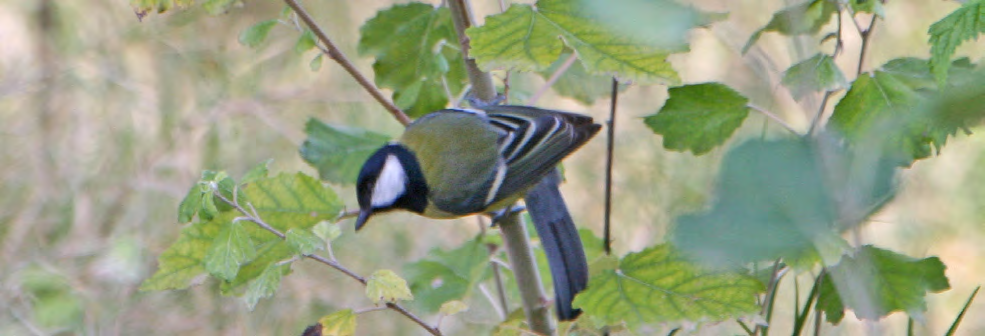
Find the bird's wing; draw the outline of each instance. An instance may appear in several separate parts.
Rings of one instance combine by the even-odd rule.
[[[520,106],[492,106],[484,108],[487,114],[489,123],[500,131],[499,150],[505,170],[493,185],[496,191],[491,191],[495,196],[487,198],[487,202],[491,204],[524,191],[537,183],[564,158],[592,138],[602,126],[594,123],[591,117],[578,114]]]

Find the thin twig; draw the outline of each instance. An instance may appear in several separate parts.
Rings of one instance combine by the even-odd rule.
[[[827,103],[834,91],[826,91],[822,99],[819,107],[813,119],[808,130],[808,135],[813,135],[816,131],[826,108]]]
[[[608,128],[607,133],[607,148],[606,159],[605,182],[604,207],[604,218],[603,247],[606,255],[611,255],[611,205],[612,183],[612,173],[614,157],[614,140],[615,134],[616,114],[618,103],[618,80],[614,76],[612,80],[611,94],[610,115],[607,124]]]
[[[504,319],[508,316],[509,312],[507,297],[503,280],[500,263],[495,262],[494,258],[490,258],[489,264],[490,263],[496,288],[499,301],[500,311],[502,319]],[[490,257],[497,253],[498,248],[493,243],[488,246]]]
[[[800,133],[790,125],[774,114],[770,112],[765,109],[752,104],[748,104],[747,106],[752,109],[762,114],[768,118],[772,120],[787,130],[794,134],[799,135]]]
[[[217,188],[213,185],[213,194],[221,200],[234,208],[246,217],[246,219],[254,223],[277,236],[281,239],[285,239],[286,235],[270,225],[260,218],[256,210],[251,203],[247,203],[251,210],[250,212],[237,203],[230,200],[221,194]],[[330,260],[316,254],[304,254],[301,256],[317,261],[335,269],[366,286],[367,282],[366,278],[359,275],[345,267],[336,261]],[[394,303],[386,303],[387,308],[394,310],[409,318],[433,335],[442,335],[441,331],[436,327],[430,325],[417,316],[411,313],[401,306]],[[237,190],[233,189],[233,193],[236,194]]]
[[[775,298],[776,291],[779,283],[780,277],[782,277],[780,264],[781,260],[777,259],[774,263],[771,273],[770,281],[769,282],[760,315],[766,317],[766,325],[756,325],[754,332],[759,332],[764,336],[768,334],[770,319]]]
[[[284,0],[316,36],[324,46],[323,52],[330,58],[334,60],[339,64],[376,100],[402,124],[405,126],[410,124],[411,120],[404,112],[391,101],[365,76],[350,62],[344,54],[333,42],[313,19],[298,2],[297,0]]]
[[[856,74],[861,76],[865,58],[868,48],[870,40],[870,37],[875,26],[877,15],[872,15],[872,17],[868,28],[863,31],[860,31],[861,39],[861,48],[859,57],[858,66]]]
[[[540,99],[542,95],[546,93],[559,79],[574,63],[577,59],[577,56],[575,54],[571,54],[561,65],[548,79],[527,101],[527,105],[533,105]]]
[[[459,42],[463,59],[470,82],[472,85],[472,92],[474,96],[484,103],[492,102],[496,100],[497,94],[492,78],[490,74],[481,70],[474,59],[469,56],[470,50],[470,40],[464,31],[473,25],[470,8],[465,0],[448,0],[447,5],[450,10],[456,32],[459,38]]]

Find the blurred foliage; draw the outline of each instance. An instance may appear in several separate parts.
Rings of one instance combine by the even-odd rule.
[[[349,125],[392,135],[400,128],[341,71],[319,54],[310,32],[298,30],[279,3],[229,1],[131,1],[131,6],[105,2],[85,3],[44,1],[0,3],[0,117],[0,284],[0,334],[296,334],[328,313],[336,319],[321,319],[324,334],[354,334],[356,314],[343,308],[364,306],[368,303],[359,285],[318,263],[279,263],[316,248],[309,232],[290,230],[291,242],[261,242],[252,222],[231,223],[234,214],[213,196],[179,202],[203,169],[225,169],[240,177],[258,162],[274,158],[269,170],[313,172],[296,153],[305,136],[303,124],[314,116],[327,125]],[[918,295],[875,315],[898,309],[913,313],[926,302],[924,332],[935,335],[952,322],[985,271],[975,261],[985,257],[980,221],[985,198],[977,186],[985,182],[985,141],[960,135],[978,131],[981,114],[981,44],[967,43],[983,31],[970,19],[981,12],[982,2],[907,3],[847,0],[859,23],[871,12],[880,16],[866,64],[884,65],[859,77],[844,71],[852,89],[828,110],[841,133],[821,133],[824,140],[806,153],[839,152],[834,183],[822,179],[823,187],[838,190],[875,190],[873,182],[892,187],[894,199],[873,208],[829,190],[822,192],[855,219],[832,229],[850,232],[851,241],[875,242],[893,256],[886,265],[933,265],[932,280],[915,286],[940,291],[943,270],[914,255],[933,254],[949,266],[946,279],[955,290],[932,296]],[[817,91],[842,88],[832,71],[856,68],[845,55],[820,63],[825,72],[798,71],[794,63],[824,56],[830,45],[791,43],[779,34],[751,34],[758,30],[799,35],[831,33],[834,2],[818,0],[799,4],[771,0],[751,6],[725,1],[702,2],[699,7],[730,14],[727,19],[689,37],[691,53],[660,60],[660,81],[718,78],[757,105],[767,107],[802,130],[817,111]],[[614,199],[615,247],[618,252],[639,251],[660,241],[673,218],[718,211],[721,198],[741,198],[744,194],[726,194],[713,181],[724,156],[718,184],[731,183],[734,172],[749,168],[777,172],[764,164],[780,160],[780,166],[801,164],[771,156],[762,163],[734,163],[752,144],[790,143],[789,135],[763,126],[755,112],[701,157],[659,150],[655,136],[638,120],[666,97],[661,87],[631,86],[621,94]],[[468,245],[479,229],[468,219],[446,223],[393,214],[391,226],[332,241],[339,258],[362,273],[381,268],[399,269],[405,264]],[[137,290],[169,245],[217,234],[244,229],[259,258],[239,266],[240,258],[221,257],[217,274],[239,268],[232,283],[192,275],[206,274],[205,268],[186,267],[182,285],[205,283],[185,291],[139,294]],[[561,79],[585,84],[584,89],[567,91],[561,82],[539,104],[603,115],[608,79],[598,75],[631,70],[598,67],[605,58],[569,45],[581,57]],[[579,224],[598,231],[601,140],[569,159],[565,193]],[[350,2],[334,0],[304,4],[348,55],[357,55],[359,27],[392,3],[384,1]],[[649,20],[646,12],[625,9],[662,3],[626,0],[596,13],[629,25],[641,22],[676,44],[691,27],[708,23],[686,7],[676,20]],[[469,310],[445,319],[443,329],[455,335],[485,330],[501,322],[482,295],[470,295]],[[564,24],[556,31],[537,36],[555,48],[537,69],[563,61],[563,45],[584,34]],[[393,87],[395,98],[405,104],[449,100],[443,87]],[[362,323],[357,330],[370,334],[417,334],[413,323],[387,312],[385,323]],[[421,47],[423,60],[446,59],[450,74],[459,63],[457,45],[446,38]],[[885,88],[908,103],[902,119],[872,92]],[[906,316],[894,313],[878,324],[888,334],[902,334]],[[780,288],[778,302],[795,300],[794,283],[812,276],[795,273]],[[850,317],[823,332],[842,334],[866,330]],[[886,152],[902,158],[892,164],[912,167],[902,173],[884,174]],[[335,179],[342,203],[353,204],[345,173]],[[826,262],[842,269],[865,266],[858,255]],[[317,224],[313,230],[323,241],[342,232],[338,226]],[[496,4],[474,2],[477,19],[500,12]],[[701,326],[700,333],[721,334],[737,330],[726,323]],[[981,322],[968,318],[958,331],[976,335],[985,329]],[[816,184],[812,169],[776,174],[781,182],[794,174]],[[784,330],[791,310],[777,312],[770,330]],[[796,102],[775,87],[786,67],[786,86],[798,95]],[[762,186],[741,183],[740,190],[778,191],[768,178]],[[555,15],[548,4],[541,15],[555,23],[579,22]],[[599,257],[592,270],[610,269],[620,261]],[[537,14],[533,7],[514,4],[508,14]],[[502,334],[517,331],[521,317],[498,327]],[[248,185],[265,179],[263,173],[248,173],[240,182]],[[870,109],[874,120],[843,127]],[[371,74],[371,59],[353,58],[358,67]],[[734,53],[751,33],[748,57]],[[842,55],[858,53],[851,36]],[[245,294],[247,305],[220,294]],[[212,246],[215,239],[198,241],[200,253]],[[984,306],[976,302],[966,310],[974,317]],[[925,57],[930,27],[930,61],[902,56]],[[859,311],[858,301],[844,300],[842,306]],[[528,77],[528,93],[542,83]],[[909,146],[893,146],[892,139],[907,139]],[[220,193],[231,198],[233,190],[224,183]],[[414,70],[412,62],[397,62],[396,66]],[[796,204],[810,193],[783,201]],[[971,55],[970,59],[955,61],[953,55]],[[912,161],[936,153],[937,159]],[[574,76],[582,70],[596,77]]]

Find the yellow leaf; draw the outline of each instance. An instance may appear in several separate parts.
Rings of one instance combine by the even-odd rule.
[[[325,316],[318,320],[322,327],[322,336],[350,336],[355,334],[356,322],[356,317],[352,309],[345,309]]]
[[[368,280],[366,291],[366,296],[376,304],[385,303],[392,303],[401,300],[412,300],[413,296],[405,280],[390,270],[377,270]]]

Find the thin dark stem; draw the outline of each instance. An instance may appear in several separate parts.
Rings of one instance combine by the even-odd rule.
[[[605,179],[604,210],[604,218],[603,247],[606,254],[611,256],[611,205],[612,183],[612,173],[614,154],[614,144],[616,117],[618,102],[618,80],[614,77],[612,80],[611,94],[610,115],[607,124],[608,128]]]
[[[315,35],[324,46],[323,52],[330,58],[339,64],[378,102],[404,126],[409,125],[411,121],[409,117],[398,107],[391,101],[365,76],[350,62],[344,54],[334,43],[298,2],[297,0],[284,0],[287,5],[302,19],[306,25]]]
[[[814,336],[819,336],[821,331],[821,324],[823,313],[821,310],[816,308],[815,310],[814,331]],[[815,293],[815,299],[820,296],[820,288],[823,282],[824,271],[823,269],[821,273],[818,277],[816,281],[816,285],[818,290]]]
[[[459,38],[459,42],[463,58],[470,81],[474,97],[483,102],[492,102],[496,100],[497,94],[492,78],[490,74],[481,70],[474,59],[469,56],[470,48],[470,40],[464,31],[473,25],[470,8],[466,2],[468,0],[448,0],[447,5],[450,10],[456,32]]]
[[[764,302],[760,315],[765,316],[766,322],[766,326],[757,325],[755,331],[758,331],[763,336],[767,335],[773,309],[773,305],[775,301],[775,296],[779,283],[780,279],[782,276],[781,272],[782,268],[780,266],[781,260],[777,259],[774,263],[771,273],[770,281],[768,285]]]
[[[864,31],[860,31],[861,39],[861,47],[858,64],[857,71],[857,75],[861,75],[863,68],[865,57],[870,43],[870,39],[871,35],[876,23],[877,15],[872,15],[872,17],[868,27]]]
[[[827,103],[834,92],[832,91],[826,91],[821,101],[819,108],[812,121],[809,129],[807,135],[813,135],[817,130],[823,115],[826,108]]]
[[[501,312],[504,319],[509,315],[509,311],[506,292],[502,276],[501,267],[499,263],[490,259],[489,263],[490,263],[492,269],[494,282],[496,287]],[[489,244],[489,255],[492,256],[496,254],[498,249],[495,244]]]
[[[807,301],[795,319],[794,329],[792,335],[796,336],[800,335],[806,322],[807,318],[816,299],[819,295],[821,283],[825,273],[823,269],[815,280],[814,284],[808,296]]]
[[[249,212],[236,201],[230,200],[224,196],[215,188],[213,188],[213,194],[221,200],[234,208],[239,212],[244,215],[243,219],[250,221],[275,235],[281,239],[285,239],[286,235],[270,225],[260,218],[252,204],[248,203],[250,210]],[[319,262],[335,269],[364,285],[368,284],[366,279],[345,267],[336,261],[328,259],[316,254],[303,254],[302,256]],[[443,335],[437,327],[429,325],[428,323],[399,305],[394,303],[386,303],[387,308],[394,310],[407,317],[419,325],[433,335]],[[236,195],[238,191],[234,190],[232,195]]]

